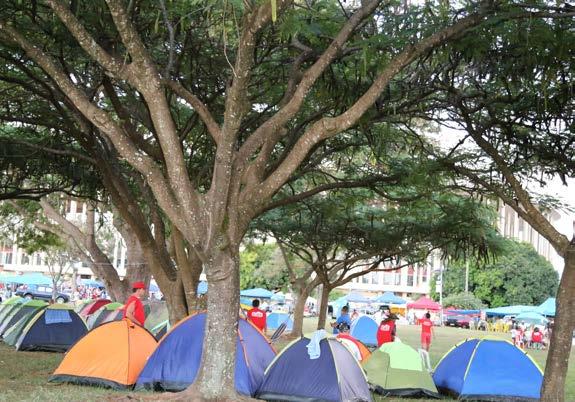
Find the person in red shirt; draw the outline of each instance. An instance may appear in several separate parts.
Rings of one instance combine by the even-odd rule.
[[[390,315],[384,318],[381,322],[378,328],[376,337],[377,337],[378,348],[384,343],[393,342],[395,339],[396,331],[396,327],[395,322],[393,316]]]
[[[259,309],[260,301],[256,298],[252,303],[252,307],[247,313],[247,317],[249,321],[250,321],[265,334],[267,329],[266,314],[264,310]]]
[[[542,349],[543,347],[543,336],[542,332],[539,331],[539,328],[535,327],[532,334],[532,342],[533,348],[538,349]]]
[[[145,313],[143,305],[141,300],[145,295],[146,291],[146,287],[144,282],[135,282],[132,286],[133,293],[128,299],[125,305],[124,309],[123,318],[128,318],[133,322],[142,326],[144,326],[145,318]]]
[[[424,350],[429,351],[430,346],[432,337],[433,327],[433,323],[430,319],[430,314],[429,312],[425,314],[425,317],[420,320],[421,330],[421,345]]]

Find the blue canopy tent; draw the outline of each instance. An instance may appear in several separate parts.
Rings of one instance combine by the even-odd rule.
[[[433,375],[433,379],[439,391],[446,394],[455,395],[459,399],[485,401],[539,400],[541,387],[543,379],[542,371],[530,357],[514,345],[507,341],[496,339],[468,339],[458,344],[444,355],[436,367]]]
[[[545,316],[550,316],[554,317],[555,316],[556,308],[556,299],[554,298],[549,298],[534,310],[536,311],[536,312]]]
[[[279,303],[285,303],[285,295],[282,293],[275,293],[271,298],[272,301]]]
[[[271,299],[274,294],[272,292],[262,288],[252,288],[254,289],[249,289],[243,290],[240,292],[240,296],[250,298],[267,299]]]
[[[356,292],[350,292],[349,294],[345,296],[347,302],[356,303],[362,303],[367,304],[372,303],[370,299]]]
[[[400,305],[408,303],[407,302],[407,301],[398,296],[397,296],[392,292],[388,291],[377,297],[372,301],[376,303],[389,304],[396,304]]]
[[[516,306],[511,306],[499,307],[485,310],[487,316],[499,316],[514,315],[518,315],[524,312],[533,311],[537,308],[533,306],[519,305],[514,305]]]
[[[83,285],[90,287],[104,288],[106,286],[101,282],[89,279],[82,279],[81,281]]]
[[[520,322],[524,322],[529,324],[540,325],[544,325],[546,324],[550,321],[542,315],[536,312],[527,312],[519,314],[515,317],[516,321]]]
[[[22,275],[15,275],[3,277],[0,277],[0,282],[7,283],[21,284],[28,285],[52,285],[52,279],[39,273],[27,273]]]

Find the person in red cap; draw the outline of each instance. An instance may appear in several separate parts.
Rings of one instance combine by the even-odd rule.
[[[146,287],[144,282],[135,282],[132,286],[133,293],[128,299],[125,305],[123,317],[127,318],[136,323],[144,327],[145,317],[145,313],[143,305],[141,300],[144,296],[146,291]]]

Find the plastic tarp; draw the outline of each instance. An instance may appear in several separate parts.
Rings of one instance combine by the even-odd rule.
[[[489,339],[478,340],[474,339],[463,342],[453,349],[441,360],[435,370],[433,377],[437,386],[441,391],[454,393],[461,399],[486,400],[501,399],[505,400],[524,399],[539,399],[543,377],[541,369],[521,350],[509,342],[501,340]]]
[[[427,310],[436,311],[441,310],[441,305],[438,303],[426,297],[421,297],[421,298],[416,301],[417,302],[408,303],[407,306],[410,309],[414,309]]]
[[[186,388],[194,381],[201,362],[204,332],[206,320],[206,313],[201,313],[189,317],[177,324],[162,340],[146,364],[136,383],[136,389],[180,391]],[[262,381],[265,369],[275,357],[275,353],[265,337],[252,324],[240,318],[237,342],[237,354],[235,370],[235,387],[238,392],[245,395],[253,396]]]
[[[378,325],[375,320],[374,320],[368,316],[361,316],[353,321],[350,331],[350,335],[360,341],[367,346],[372,347],[377,346],[377,335]]]
[[[521,305],[513,305],[515,306],[496,307],[498,308],[486,309],[485,311],[487,316],[495,316],[518,315],[524,312],[533,311],[537,308],[533,306]]]
[[[264,380],[256,395],[257,399],[280,401],[371,401],[369,388],[361,368],[349,350],[333,338],[324,339],[320,341],[320,358],[310,360],[306,347],[310,339],[304,336],[287,346],[266,371]]]
[[[556,312],[556,299],[554,298],[549,298],[534,310],[536,311],[536,312],[543,315],[547,316],[551,316],[554,317]]]
[[[272,292],[262,288],[252,288],[254,289],[249,289],[243,290],[240,292],[240,296],[250,298],[267,299],[271,299],[274,294]]]
[[[407,301],[398,296],[397,296],[392,292],[384,292],[383,294],[377,297],[373,300],[375,303],[390,304],[395,304],[402,305],[407,303]]]

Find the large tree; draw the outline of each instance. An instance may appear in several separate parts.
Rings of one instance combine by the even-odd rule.
[[[58,133],[71,131],[69,126],[62,130],[61,121],[73,115],[72,126],[81,130],[79,143],[96,159],[101,147],[114,153],[117,164],[127,163],[141,174],[159,207],[187,243],[188,251],[203,264],[210,284],[210,296],[202,365],[195,385],[188,391],[210,398],[238,398],[234,390],[235,331],[237,323],[239,272],[239,246],[251,220],[264,212],[280,188],[332,138],[352,138],[356,128],[386,117],[392,119],[397,109],[388,106],[389,97],[398,95],[391,81],[399,76],[407,84],[426,79],[415,61],[486,21],[526,17],[563,16],[562,10],[552,9],[541,13],[532,7],[526,10],[508,1],[485,1],[455,10],[440,2],[402,11],[395,2],[363,1],[361,5],[342,7],[334,2],[253,1],[233,2],[187,0],[173,3],[144,1],[127,3],[117,0],[64,3],[60,0],[40,2],[8,2],[0,11],[0,55],[5,61],[4,82],[14,82],[29,93],[30,104],[55,92],[54,108],[41,124]],[[33,111],[8,102],[4,120],[24,122]],[[164,255],[151,255],[170,280],[189,271],[174,271]],[[317,192],[342,185],[335,180]],[[152,248],[156,242],[152,236],[142,246]]]

